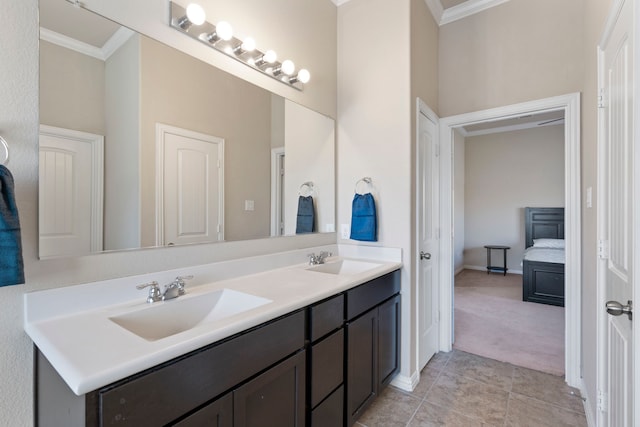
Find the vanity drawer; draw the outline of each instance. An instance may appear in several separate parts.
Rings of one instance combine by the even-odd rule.
[[[312,411],[311,418],[311,427],[334,427],[343,425],[344,413],[344,386],[342,386],[336,390],[324,401]]]
[[[319,404],[323,399],[339,386],[343,383],[344,373],[344,329],[341,329],[323,340],[313,345],[311,352],[311,406],[312,408]]]
[[[346,296],[347,300],[347,313],[346,317],[348,321],[354,318],[386,300],[400,291],[400,269],[382,276],[347,291]]]
[[[341,294],[320,303],[310,307],[310,340],[313,342],[342,326],[344,321],[344,296]]]
[[[305,339],[305,314],[303,310],[253,329],[218,344],[214,344],[107,387],[98,392],[100,425],[134,426],[147,425],[164,425],[210,400],[304,347]]]

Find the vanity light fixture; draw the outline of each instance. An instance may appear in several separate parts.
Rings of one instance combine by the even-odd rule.
[[[188,5],[186,9],[170,0],[171,17],[170,25],[175,29],[229,56],[262,73],[298,90],[303,90],[303,85],[309,81],[310,77],[309,70],[301,69],[295,75],[296,67],[292,60],[285,60],[281,63],[277,61],[277,55],[273,50],[261,51],[257,49],[255,40],[249,36],[242,40],[234,37],[231,25],[225,21],[220,21],[215,25],[206,21],[205,12],[200,5],[193,3]]]
[[[203,8],[199,5],[195,3],[190,3],[187,7],[184,15],[177,20],[176,24],[183,30],[188,31],[191,25],[201,26],[205,21],[206,15]]]

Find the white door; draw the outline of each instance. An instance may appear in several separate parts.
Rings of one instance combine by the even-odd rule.
[[[439,336],[438,285],[438,265],[439,251],[438,247],[439,207],[438,203],[439,195],[439,165],[437,149],[437,123],[420,110],[418,118],[417,157],[417,196],[418,240],[417,269],[418,337],[419,345],[417,351],[420,371],[438,350]]]
[[[103,149],[103,136],[43,125],[40,127],[39,148],[39,258],[85,255],[102,250],[102,237]]]
[[[599,345],[607,349],[600,352],[604,362],[600,367],[600,389],[605,393],[602,400],[606,402],[601,408],[600,421],[604,426],[635,426],[633,418],[633,332],[631,315],[623,313],[633,298],[634,264],[636,235],[639,231],[634,228],[634,219],[638,214],[633,195],[634,190],[633,97],[633,32],[632,19],[633,7],[632,0],[623,0],[614,25],[601,44],[600,66],[602,90],[601,114],[603,127],[600,140],[601,206],[599,275],[609,315],[603,315],[605,326],[600,329]]]
[[[157,169],[161,171],[158,182],[161,205],[159,220],[159,245],[174,245],[205,242],[220,241],[224,239],[223,230],[223,139],[165,125],[158,125],[158,132],[163,154],[162,166]]]

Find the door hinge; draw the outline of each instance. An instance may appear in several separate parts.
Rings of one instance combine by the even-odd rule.
[[[435,157],[439,157],[440,155],[440,144],[435,144]]]
[[[597,107],[601,109],[605,108],[605,103],[604,88],[600,88],[598,97],[597,98]]]
[[[608,410],[608,398],[607,393],[601,390],[599,390],[597,394],[597,410],[601,412],[607,412]]]
[[[221,224],[217,224],[217,228],[216,232],[219,233],[221,232]]]
[[[603,260],[609,259],[609,244],[608,240],[599,240],[598,243],[598,257]]]

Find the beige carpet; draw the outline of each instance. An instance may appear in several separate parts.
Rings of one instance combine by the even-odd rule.
[[[489,275],[484,271],[464,270],[455,276],[455,341],[453,348],[519,366],[557,375],[564,375],[564,307],[559,307],[522,301],[522,276],[514,274],[503,275],[494,273]]]

